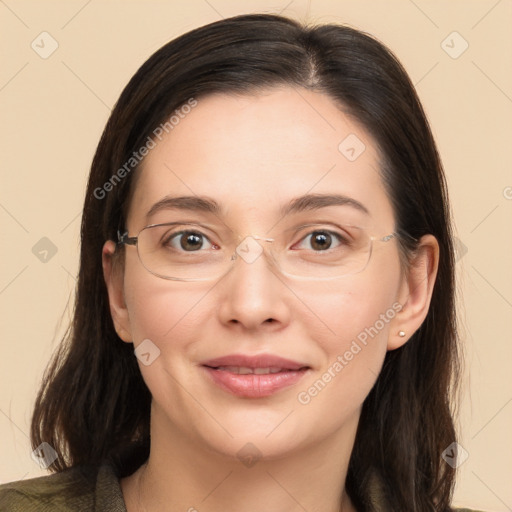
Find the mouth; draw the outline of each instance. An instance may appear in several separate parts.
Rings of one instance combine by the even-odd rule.
[[[258,375],[273,374],[284,372],[295,371],[295,370],[288,369],[275,367],[269,367],[263,368],[257,367],[257,368],[234,366],[221,366],[219,367],[209,367],[215,370],[226,371],[235,374],[243,375],[254,374]]]
[[[299,382],[310,368],[309,366],[298,362],[270,355],[251,356],[233,355],[204,362],[201,366],[211,381],[223,390],[235,396],[247,398],[264,398],[272,395]]]

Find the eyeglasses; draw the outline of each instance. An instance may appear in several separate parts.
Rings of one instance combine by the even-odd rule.
[[[254,235],[243,236],[230,234],[225,240],[221,240],[209,229],[199,224],[186,222],[169,222],[164,224],[155,224],[144,227],[136,237],[129,237],[126,231],[123,235],[118,230],[118,245],[129,245],[136,246],[141,264],[152,274],[164,279],[182,281],[201,281],[218,279],[228,272],[239,258],[249,265],[257,260],[264,251],[264,246],[268,247],[270,255],[269,263],[279,270],[282,274],[303,279],[328,280],[362,272],[368,265],[376,242],[386,243],[399,235],[392,233],[381,238],[369,236],[363,228],[350,225],[339,225],[327,227],[323,224],[306,224],[285,231],[275,238],[267,238]]]

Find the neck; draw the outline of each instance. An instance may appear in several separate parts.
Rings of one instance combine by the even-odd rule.
[[[344,488],[348,464],[357,426],[357,418],[341,432],[321,441],[298,449],[291,454],[277,458],[267,458],[251,445],[246,447],[248,457],[239,458],[215,452],[208,447],[192,441],[185,432],[175,431],[169,432],[169,425],[157,422],[153,413],[151,425],[151,450],[149,460],[131,476],[122,480],[121,484],[128,512],[197,512],[233,510],[280,512],[356,512]]]

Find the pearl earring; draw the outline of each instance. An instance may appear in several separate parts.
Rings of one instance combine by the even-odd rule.
[[[401,337],[405,337],[405,332],[401,330],[402,331],[399,331],[398,335]]]

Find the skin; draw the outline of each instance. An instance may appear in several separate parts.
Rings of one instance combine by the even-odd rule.
[[[295,280],[274,272],[263,255],[250,265],[241,260],[220,281],[186,282],[164,280],[149,273],[139,262],[136,247],[127,247],[124,271],[113,265],[114,242],[106,242],[103,249],[103,266],[115,328],[121,339],[136,346],[149,338],[162,352],[148,367],[139,362],[141,373],[152,394],[151,449],[148,464],[120,482],[128,511],[225,511],[230,510],[287,512],[303,510],[329,512],[355,510],[343,487],[363,401],[375,382],[387,351],[403,346],[426,318],[437,270],[439,248],[434,236],[424,236],[407,273],[401,271],[397,241],[375,244],[372,257],[365,271],[329,282]],[[147,224],[169,221],[172,211],[160,212],[150,219],[144,217],[151,206],[167,195],[205,195],[213,198],[226,209],[221,219],[211,214],[187,212],[180,215],[221,226],[227,225],[237,233],[273,236],[283,227],[314,218],[330,224],[340,213],[365,227],[370,234],[380,238],[394,231],[394,214],[378,171],[380,157],[375,143],[363,127],[347,116],[324,94],[284,87],[242,96],[214,95],[204,98],[145,158],[129,211],[127,229],[133,237]],[[299,383],[266,398],[252,399],[236,397],[210,383],[198,366],[204,360],[234,353],[241,354],[269,353],[305,363],[311,368]],[[308,404],[298,403],[297,394],[309,388],[351,345],[361,331],[372,325],[396,302],[403,307]],[[304,193],[341,193],[363,203],[370,213],[366,216],[350,207],[329,207],[282,220],[278,208]],[[341,141],[352,132],[363,141],[367,149],[352,163],[337,149]],[[241,463],[236,453],[248,443],[253,443],[261,457],[251,468]]]

